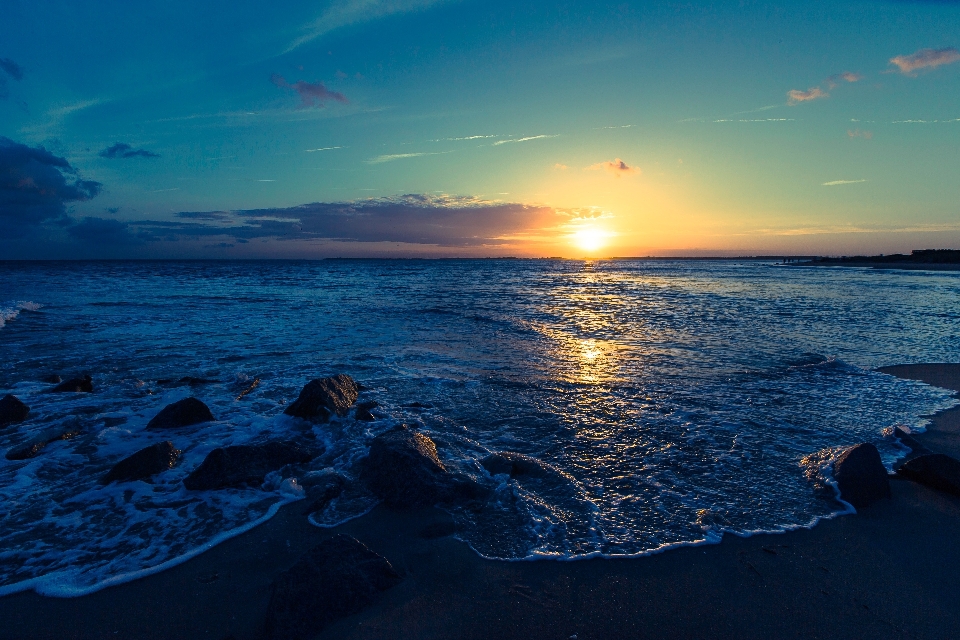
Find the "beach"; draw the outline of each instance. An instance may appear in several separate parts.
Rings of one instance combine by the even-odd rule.
[[[421,534],[428,525],[450,519],[437,508],[398,513],[381,506],[367,515],[331,529],[312,527],[302,514],[302,503],[292,503],[264,524],[167,571],[78,598],[48,598],[27,591],[0,599],[0,638],[207,638],[244,640],[260,637],[273,579],[319,541],[338,532],[352,535],[389,560],[404,580],[383,594],[373,605],[326,628],[319,638],[605,638],[612,637],[825,638],[840,635],[877,638],[949,638],[960,625],[955,595],[960,589],[960,550],[955,543],[960,522],[960,499],[905,480],[892,480],[893,497],[850,515],[823,521],[811,529],[743,538],[727,535],[720,544],[680,548],[642,558],[565,561],[486,561],[451,536],[430,539]],[[960,457],[960,407],[939,413],[919,439],[932,450]],[[883,371],[960,392],[960,364],[890,366]]]

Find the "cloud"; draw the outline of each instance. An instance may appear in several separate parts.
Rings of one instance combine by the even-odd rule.
[[[91,245],[118,246],[128,246],[143,243],[143,238],[132,232],[129,223],[116,220],[96,217],[85,217],[80,221],[66,228],[67,234],[72,238]]]
[[[8,58],[0,58],[0,69],[8,76],[14,80],[19,81],[23,79],[23,70],[21,66],[14,61]],[[0,99],[8,98],[7,79],[4,74],[0,74]]]
[[[854,83],[864,79],[861,74],[850,72],[841,72],[843,73],[836,74],[829,77],[826,82],[831,89],[837,86],[840,81],[844,81],[850,83]]]
[[[302,81],[298,81],[293,84],[288,83],[283,77],[277,74],[273,74],[270,78],[271,82],[278,87],[292,89],[298,93],[301,99],[301,103],[300,108],[318,107],[323,108],[326,102],[331,100],[343,103],[349,103],[348,99],[342,94],[338,92],[328,90],[322,83],[310,83]]]
[[[70,222],[66,217],[66,205],[71,202],[86,201],[98,195],[102,187],[101,183],[79,178],[76,171],[65,158],[56,156],[41,147],[32,148],[0,136],[0,236],[18,237],[26,234],[30,229],[51,221],[57,221],[64,224]]]
[[[922,49],[910,55],[901,55],[890,59],[890,64],[897,66],[902,74],[911,75],[916,71],[922,69],[931,69],[960,60],[960,51],[952,47],[938,49]]]
[[[622,175],[637,174],[641,173],[639,168],[629,166],[618,157],[613,160],[599,163],[586,167],[586,170],[604,170],[612,174],[618,178]]]
[[[788,103],[792,106],[800,103],[829,97],[828,93],[823,91],[820,87],[814,87],[804,91],[794,89],[787,92],[788,98],[789,98]]]
[[[557,163],[554,165],[554,169],[561,170],[567,170],[569,167],[566,165],[561,163]]]
[[[821,184],[824,186],[835,186],[842,185],[863,183],[869,181],[865,179],[861,179],[859,180],[839,180],[829,181]]]
[[[529,141],[534,140],[559,137],[559,134],[555,134],[553,135],[538,135],[519,138],[499,140],[493,143],[493,146],[497,146],[510,143],[516,143]]]
[[[864,130],[856,129],[854,130],[848,130],[847,133],[848,137],[853,138],[861,137],[868,140],[873,138],[873,133],[868,130]]]
[[[452,153],[451,151],[446,151],[444,152],[420,152],[397,154],[392,154],[382,155],[367,161],[368,164],[380,164],[397,160],[424,156],[437,155]]]
[[[137,237],[143,238],[149,234],[155,237],[187,239],[225,237],[227,242],[243,242],[256,239],[295,240],[326,240],[367,243],[374,242],[409,243],[451,247],[464,247],[507,244],[511,237],[533,230],[555,227],[564,220],[561,214],[549,207],[487,201],[479,198],[412,194],[396,198],[363,200],[354,202],[312,203],[294,207],[222,212],[181,212],[174,221],[143,221],[129,224],[142,229]]]
[[[153,158],[160,158],[159,154],[143,149],[134,149],[131,145],[124,143],[117,143],[101,151],[98,155],[103,158],[108,158],[112,159],[121,158],[126,159],[138,157]]]
[[[293,41],[283,53],[287,53],[305,44],[334,30],[342,27],[385,17],[393,14],[410,12],[425,9],[429,7],[447,1],[445,0],[341,0],[330,5],[314,22],[304,28],[305,33]]]

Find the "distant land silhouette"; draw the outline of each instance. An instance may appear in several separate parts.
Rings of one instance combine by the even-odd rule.
[[[796,263],[799,266],[841,266],[910,269],[960,270],[960,250],[952,249],[926,249],[922,250],[913,250],[910,255],[900,254],[865,256],[819,257],[809,261]]]

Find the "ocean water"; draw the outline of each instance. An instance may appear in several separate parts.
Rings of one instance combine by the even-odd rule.
[[[957,403],[947,391],[877,373],[873,368],[903,362],[960,362],[960,277],[958,273],[786,267],[769,262],[492,260],[392,261],[333,260],[310,262],[182,262],[0,263],[0,394],[14,393],[32,407],[29,421],[0,430],[0,455],[50,429],[70,427],[81,435],[51,444],[32,460],[0,462],[0,594],[26,589],[57,596],[77,595],[168,567],[268,518],[283,504],[303,497],[296,484],[278,472],[258,488],[189,493],[181,481],[214,447],[276,438],[320,440],[327,452],[304,468],[287,473],[296,478],[334,472],[353,477],[372,437],[398,423],[415,424],[434,439],[445,462],[492,488],[495,497],[480,511],[453,510],[463,540],[484,557],[508,559],[640,555],[680,545],[718,541],[722,535],[799,528],[849,510],[831,491],[828,464],[836,448],[864,441],[876,442],[889,465],[903,450],[883,431],[897,424],[921,429],[931,413]],[[368,387],[363,397],[379,402],[375,423],[342,419],[311,427],[281,414],[307,380],[345,372]],[[96,480],[125,455],[165,438],[185,452],[180,465],[147,481],[100,486]],[[209,405],[218,421],[166,434],[144,431],[145,423],[167,404],[193,394]],[[493,451],[518,451],[550,465],[543,477],[490,476],[478,462]],[[377,501],[356,485],[311,520],[329,527],[368,511]],[[69,377],[85,371],[93,375],[95,394],[47,394],[43,377],[55,373]],[[186,375],[214,381],[195,386],[160,383]],[[251,393],[237,398],[255,380],[261,381]]]

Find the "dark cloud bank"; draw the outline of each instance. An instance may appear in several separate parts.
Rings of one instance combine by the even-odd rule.
[[[99,156],[103,158],[116,159],[118,158],[125,159],[140,157],[149,158],[160,158],[159,154],[143,149],[136,149],[126,143],[117,143],[99,152]]]
[[[99,182],[82,179],[68,161],[40,147],[34,148],[0,137],[0,245],[6,240],[13,256],[21,258],[181,256],[189,254],[200,258],[209,248],[221,251],[259,241],[270,243],[270,253],[280,257],[290,255],[291,242],[309,246],[318,242],[360,243],[358,253],[371,243],[397,243],[449,248],[453,251],[486,246],[498,247],[510,242],[509,238],[540,229],[555,227],[561,221],[554,208],[485,201],[475,198],[447,196],[407,195],[395,198],[351,202],[313,203],[293,207],[232,211],[181,212],[169,220],[124,220],[70,215],[73,204],[95,198],[104,186]],[[31,243],[10,244],[13,239],[31,236]]]

